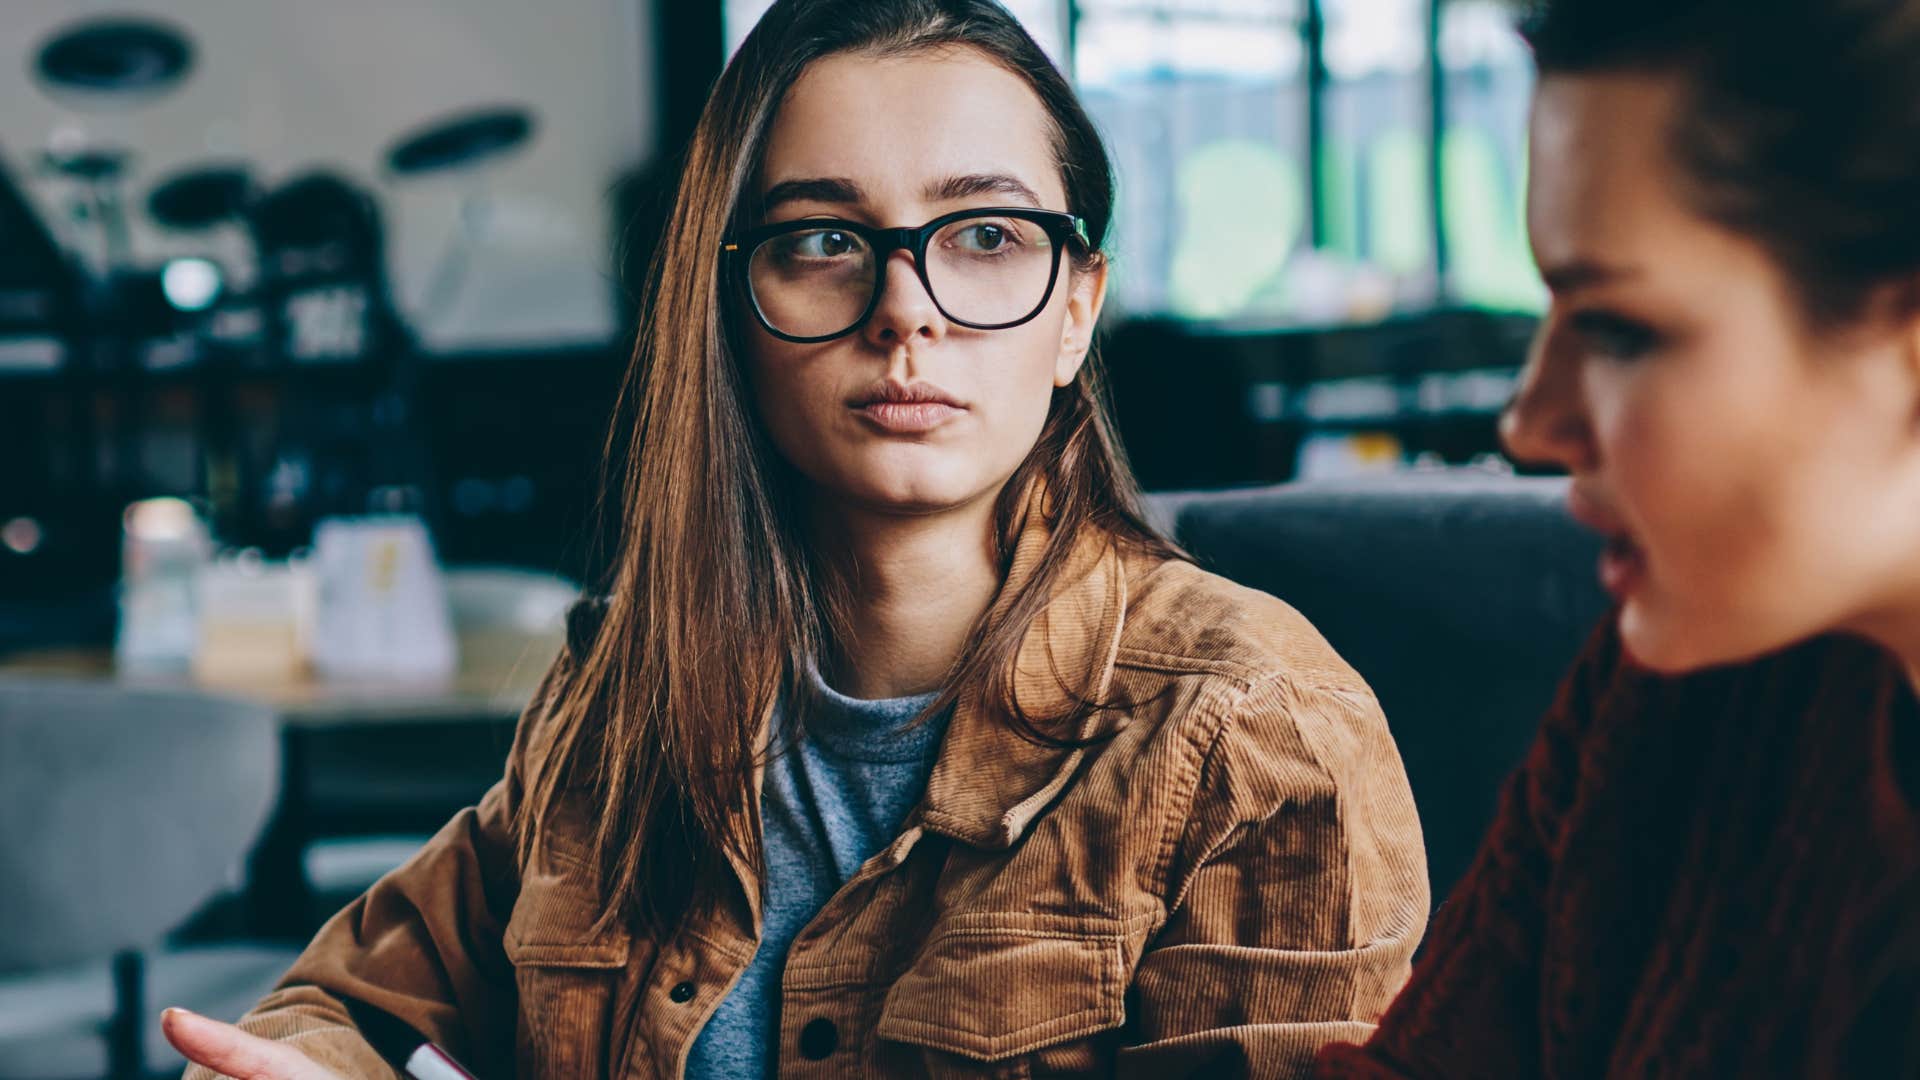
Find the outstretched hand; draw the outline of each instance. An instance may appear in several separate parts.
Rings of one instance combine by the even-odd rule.
[[[162,1030],[169,1042],[189,1060],[237,1080],[344,1080],[336,1074],[316,1064],[290,1045],[261,1038],[247,1033],[235,1026],[206,1018],[179,1008],[169,1008],[162,1015]]]

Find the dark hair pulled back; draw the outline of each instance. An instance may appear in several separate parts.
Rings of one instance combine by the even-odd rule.
[[[1920,275],[1920,0],[1552,0],[1525,5],[1522,26],[1543,75],[1631,69],[1679,75],[1687,95],[1669,142],[1694,204],[1709,219],[1761,242],[1784,269],[1814,322],[1827,325],[1852,319],[1886,285],[1905,285]]]

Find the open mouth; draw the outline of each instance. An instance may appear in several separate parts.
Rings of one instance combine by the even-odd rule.
[[[1644,551],[1632,538],[1619,517],[1603,500],[1595,498],[1592,493],[1577,482],[1569,493],[1568,507],[1571,514],[1580,524],[1605,537],[1606,543],[1599,560],[1599,575],[1602,586],[1617,600],[1622,599],[1644,577],[1647,563]]]
[[[1609,536],[1600,558],[1599,574],[1603,588],[1617,600],[1623,599],[1644,576],[1646,564],[1644,553],[1625,533]]]

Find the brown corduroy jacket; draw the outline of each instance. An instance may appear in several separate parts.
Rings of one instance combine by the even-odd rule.
[[[1362,1040],[1405,979],[1430,906],[1421,834],[1403,767],[1372,692],[1304,619],[1284,603],[1181,563],[1141,560],[1093,543],[1023,644],[1015,692],[1030,711],[1061,703],[1058,672],[1094,671],[1097,698],[1138,703],[1089,717],[1078,735],[1110,737],[1083,749],[1052,749],[1018,738],[978,693],[960,698],[923,799],[892,844],[868,862],[795,940],[784,968],[778,1058],[781,1077],[1020,1077],[1062,1074],[1166,1076],[1304,1076],[1319,1045]],[[251,1032],[291,1042],[346,1077],[393,1076],[351,1017],[347,1002],[382,1010],[452,1051],[483,1078],[681,1077],[692,1041],[755,952],[761,884],[753,867],[738,867],[739,894],[662,941],[639,931],[590,932],[601,909],[587,852],[587,807],[559,814],[524,865],[510,837],[526,760],[544,748],[545,692],[523,718],[504,779],[415,856],[326,924],[278,989],[241,1022]],[[1030,521],[1013,560],[1014,581],[1032,571],[1046,526]]]

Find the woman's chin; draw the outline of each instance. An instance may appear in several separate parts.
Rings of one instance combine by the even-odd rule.
[[[1675,676],[1720,666],[1744,662],[1789,644],[1791,640],[1756,631],[1756,622],[1729,616],[1686,615],[1657,609],[1639,596],[1628,600],[1618,615],[1621,644],[1637,665],[1657,674]]]
[[[836,494],[846,502],[870,511],[906,515],[925,515],[936,514],[971,504],[998,487],[985,488],[981,483],[932,471],[917,470],[911,472],[891,471],[881,474],[850,477],[840,484],[833,485]]]

